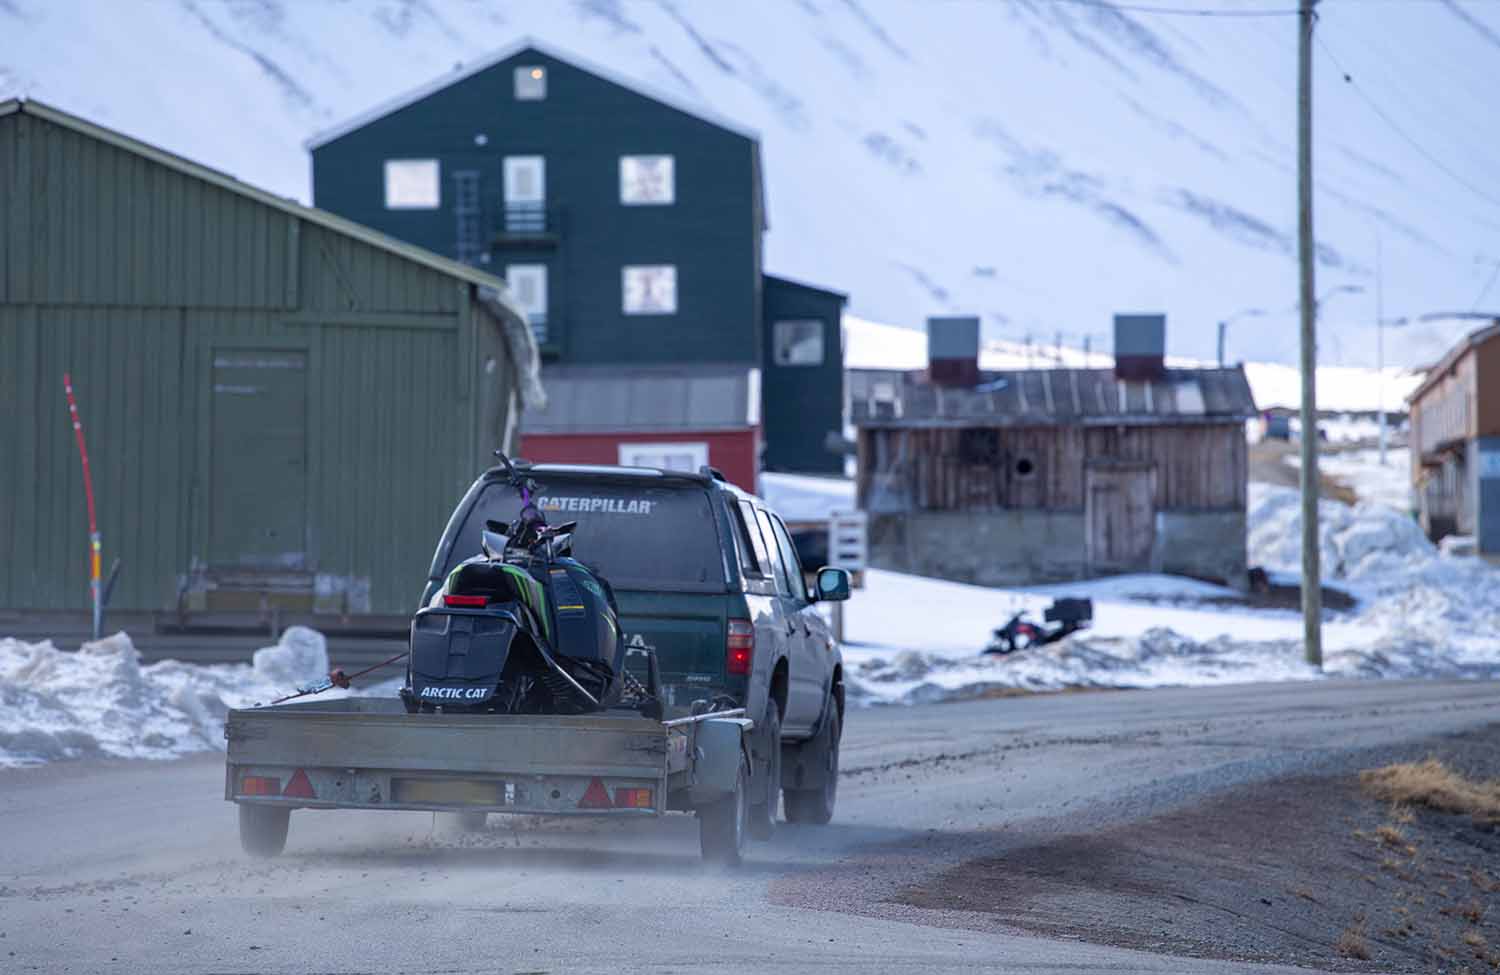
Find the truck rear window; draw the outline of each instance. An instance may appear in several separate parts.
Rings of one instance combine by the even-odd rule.
[[[535,499],[551,525],[577,521],[573,547],[575,557],[598,570],[617,589],[630,589],[722,592],[726,588],[724,563],[708,491],[687,484],[663,485],[642,481],[587,481],[533,474],[539,486]],[[494,482],[486,487],[465,521],[447,557],[446,570],[480,552],[480,532],[487,518],[509,523],[518,514],[520,498],[509,485]]]

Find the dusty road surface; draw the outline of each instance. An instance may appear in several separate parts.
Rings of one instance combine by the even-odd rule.
[[[1240,937],[1249,924],[1230,890],[1223,902],[1163,917],[1161,877],[1151,892],[1154,912],[1135,917],[1130,939],[1100,936],[1100,914],[1130,913],[1146,892],[1115,882],[1103,898],[1093,896],[1094,864],[1085,852],[1054,868],[1035,851],[1073,845],[1065,837],[1115,832],[1198,808],[1219,808],[1245,789],[1346,774],[1382,756],[1457,734],[1483,737],[1500,718],[1500,685],[1483,683],[1359,682],[1055,695],[852,712],[847,723],[838,816],[827,828],[780,826],[773,842],[753,845],[745,869],[732,873],[710,872],[698,864],[695,821],[685,816],[608,828],[584,821],[507,823],[494,816],[484,834],[456,837],[435,831],[429,814],[306,812],[294,814],[287,853],[278,861],[247,861],[238,850],[234,807],[223,801],[221,757],[168,763],[85,763],[0,773],[0,972],[811,972],[1214,972],[1275,970],[1269,961],[1370,970],[1367,963],[1329,959],[1328,945]],[[1281,910],[1284,891],[1245,892],[1245,896]],[[1287,907],[1291,920],[1318,907]],[[1005,874],[1008,857],[1026,869]]]

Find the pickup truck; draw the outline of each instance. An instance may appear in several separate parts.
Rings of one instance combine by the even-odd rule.
[[[632,713],[567,716],[408,714],[400,701],[360,699],[232,711],[227,722],[226,798],[240,805],[242,845],[253,855],[275,855],[285,843],[289,813],[294,808],[433,809],[480,817],[489,812],[656,816],[673,809],[697,811],[705,858],[737,863],[745,836],[767,838],[782,806],[788,822],[826,824],[835,810],[844,702],[842,654],[816,603],[849,597],[849,576],[840,569],[821,569],[810,588],[785,526],[759,499],[729,484],[711,468],[694,474],[653,469],[517,464],[537,485],[534,498],[550,521],[577,521],[573,554],[605,577],[615,590],[626,647],[655,655],[664,718],[655,722]],[[521,504],[503,471],[497,467],[478,477],[455,508],[434,554],[420,604],[426,604],[456,564],[478,551],[485,521],[512,521]]]

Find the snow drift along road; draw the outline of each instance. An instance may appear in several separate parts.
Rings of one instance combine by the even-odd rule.
[[[0,638],[0,766],[28,765],[82,757],[169,758],[196,751],[223,747],[223,722],[228,709],[268,701],[328,675],[329,660],[323,635],[303,627],[290,627],[276,645],[255,651],[251,665],[201,666],[168,661],[143,666],[129,637],[122,632],[83,646],[77,653],[58,650],[50,641],[30,643]],[[348,692],[329,691],[333,697]]]

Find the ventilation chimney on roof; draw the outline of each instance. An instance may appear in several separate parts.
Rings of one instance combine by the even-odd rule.
[[[961,387],[973,387],[978,385],[980,380],[978,364],[979,344],[979,318],[971,316],[957,317],[930,317],[927,323],[929,346],[929,378],[934,384]]]
[[[1116,314],[1114,318],[1114,344],[1115,374],[1118,379],[1148,381],[1162,378],[1165,372],[1165,314]]]

